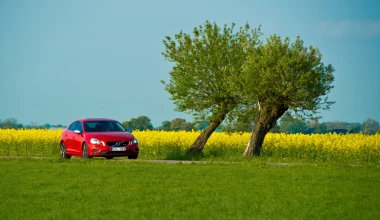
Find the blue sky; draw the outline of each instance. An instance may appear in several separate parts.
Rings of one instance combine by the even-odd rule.
[[[275,34],[293,39],[298,35],[303,39],[306,45],[317,46],[323,55],[324,64],[332,64],[336,70],[334,88],[328,97],[336,102],[329,111],[321,111],[322,121],[362,122],[369,118],[380,120],[380,1],[358,0],[318,0],[261,1],[249,0],[195,0],[191,1],[169,0],[64,0],[0,0],[0,119],[15,117],[22,124],[39,123],[62,124],[66,125],[77,118],[86,117],[108,117],[123,121],[143,115],[150,117],[154,126],[160,126],[162,121],[169,120],[180,117],[192,122],[192,117],[183,113],[174,111],[175,107],[160,80],[168,80],[172,64],[165,60],[160,53],[165,49],[162,42],[165,36],[172,36],[182,30],[188,33],[196,26],[203,24],[207,20],[221,25],[235,23],[240,27],[247,22],[254,28],[261,24],[264,35]]]

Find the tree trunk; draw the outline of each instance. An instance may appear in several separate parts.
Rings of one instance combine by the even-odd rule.
[[[276,125],[277,120],[287,111],[287,107],[280,104],[278,105],[274,105],[266,106],[265,103],[260,103],[261,109],[256,117],[255,121],[255,125],[252,130],[252,133],[249,140],[243,155],[246,156],[259,156],[265,136],[274,125]]]
[[[219,121],[217,122],[211,121],[207,126],[201,133],[187,151],[186,153],[189,155],[192,155],[201,153],[206,143],[211,135],[221,123],[223,121]]]

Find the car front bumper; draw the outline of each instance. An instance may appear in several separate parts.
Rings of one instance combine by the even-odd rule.
[[[130,156],[135,156],[139,154],[139,148],[138,144],[134,144],[127,146],[125,151],[112,151],[112,147],[107,146],[93,145],[91,143],[91,146],[89,146],[89,156],[102,157],[113,156],[111,157]]]

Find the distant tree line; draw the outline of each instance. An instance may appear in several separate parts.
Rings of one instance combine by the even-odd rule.
[[[62,128],[67,127],[60,124],[56,125],[45,124],[43,125],[38,125],[37,123],[33,122],[30,123],[32,124],[24,125],[18,122],[19,121],[15,118],[8,118],[3,120],[0,119],[0,129],[47,129]]]
[[[190,122],[186,122],[186,120],[181,118],[176,118],[171,121],[163,121],[161,126],[157,128],[153,128],[153,126],[149,117],[145,116],[140,116],[136,118],[132,118],[128,121],[126,121],[122,122],[123,126],[127,128],[130,128],[134,130],[153,130],[174,131],[179,131],[183,130],[186,131],[197,130],[195,125],[194,124]]]
[[[358,133],[371,134],[380,133],[380,123],[377,121],[372,119],[368,119],[361,123],[353,123],[333,121],[334,122],[325,122],[319,123],[318,120],[311,120],[307,121],[294,119],[289,116],[290,115],[285,114],[274,127],[269,132],[276,133],[285,133],[294,134],[298,133],[307,134],[313,134],[320,133],[318,134],[333,133],[345,134],[352,133]],[[252,130],[253,124],[248,122],[235,121],[224,126],[222,130],[226,132],[248,132]]]
[[[337,122],[339,121],[329,122],[324,122],[320,123],[316,120],[303,121],[301,120],[295,120],[285,114],[279,121],[270,131],[273,133],[283,133],[294,134],[298,133],[307,134],[312,134],[339,133],[343,134],[356,133],[373,134],[380,133],[380,123],[377,121],[372,119],[368,119],[361,123]],[[170,121],[163,121],[161,125],[157,127],[154,127],[149,117],[145,116],[140,116],[136,118],[132,118],[128,121],[122,122],[123,126],[136,130],[144,131],[145,130],[179,131],[204,130],[210,122],[204,121],[196,123],[192,122],[188,122],[182,118],[176,118]],[[67,126],[59,125],[51,125],[49,124],[39,125],[33,122],[29,125],[24,125],[18,122],[18,120],[14,118],[9,118],[2,120],[0,118],[0,129],[47,129],[64,128]],[[229,132],[250,132],[255,124],[249,123],[251,122],[237,121],[221,124],[216,131]]]
[[[340,133],[344,134],[351,133],[358,133],[371,134],[380,133],[380,124],[376,120],[368,119],[362,123],[356,123],[340,122],[336,121],[332,122],[326,122],[320,123],[316,120],[305,121],[292,119],[289,115],[285,114],[280,120],[279,124],[277,124],[269,131],[273,133],[285,133],[294,134],[298,133],[307,134],[320,133],[318,134],[331,133]],[[131,120],[122,122],[125,127],[135,130],[152,130],[175,131],[183,131],[202,130],[206,128],[209,122],[203,121],[195,123],[193,122],[188,122],[182,118],[176,118],[170,121],[163,121],[161,126],[154,128],[149,117],[145,116],[138,116],[140,117],[129,119]],[[250,132],[255,124],[249,122],[239,121],[232,122],[229,122],[222,124],[218,127],[217,131],[228,132]]]

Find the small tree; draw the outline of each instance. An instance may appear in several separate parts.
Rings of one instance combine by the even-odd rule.
[[[362,130],[362,132],[366,134],[375,134],[379,129],[380,131],[380,126],[379,122],[378,122],[375,120],[371,119],[367,119],[364,123],[363,121]]]
[[[193,114],[196,121],[209,121],[209,123],[190,147],[186,153],[193,154],[200,153],[210,136],[226,117],[228,113],[241,103],[240,95],[234,93],[231,89],[231,77],[241,74],[243,64],[249,51],[253,50],[261,33],[259,29],[255,29],[251,30],[248,24],[236,31],[234,30],[235,24],[230,27],[225,26],[221,29],[216,23],[212,24],[207,21],[203,26],[195,27],[192,35],[181,32],[175,35],[174,39],[168,36],[163,42],[166,48],[162,55],[167,59],[175,64],[170,73],[170,81],[166,83],[165,89],[171,94],[171,98],[177,106],[176,110]]]
[[[129,121],[123,121],[122,124],[125,128],[130,128],[129,123]]]
[[[163,121],[162,124],[159,129],[165,131],[170,131],[171,130],[170,126],[171,128],[171,122],[169,121]]]
[[[12,129],[22,128],[22,125],[20,123],[19,125],[16,118],[8,118],[4,120],[1,124],[1,128],[8,129],[14,128]],[[21,125],[21,127],[19,126]]]
[[[252,122],[245,122],[236,120],[225,124],[223,128],[223,131],[226,132],[247,132],[251,131],[252,127]]]
[[[347,126],[347,131],[348,129],[349,133],[360,133],[362,125],[363,124],[357,123],[352,123]]]
[[[327,132],[327,130],[326,123],[320,123],[322,124],[318,124],[316,128],[316,132],[322,134],[328,133]]]
[[[183,130],[182,129],[181,125],[184,123],[186,123],[186,120],[182,118],[176,118],[172,120],[170,126],[170,130],[175,131]]]
[[[141,130],[139,131],[148,130],[152,130],[153,128],[153,126],[149,117],[145,116],[140,116],[137,118],[131,118],[131,120],[130,121],[126,121],[122,122],[123,126],[127,128],[131,128],[135,130]]]
[[[286,112],[292,113],[292,116],[303,118],[311,118],[320,108],[327,109],[334,103],[327,100],[327,95],[333,87],[331,84],[334,79],[332,74],[334,70],[330,64],[326,66],[321,62],[322,56],[318,49],[311,46],[307,48],[303,46],[303,42],[298,36],[294,43],[290,43],[289,37],[282,40],[279,36],[273,35],[267,38],[265,45],[262,43],[258,50],[251,53],[243,67],[243,76],[238,78],[236,87],[239,94],[243,95],[249,101],[257,103],[255,107],[256,113],[255,125],[245,151],[243,155],[247,156],[260,155],[260,151],[266,134],[276,123],[278,119]]]
[[[305,122],[301,120],[296,118],[297,119],[292,118],[289,114],[285,114],[281,117],[280,122],[280,130],[281,132],[293,134],[298,133],[303,133],[306,131],[307,127],[306,123]]]

